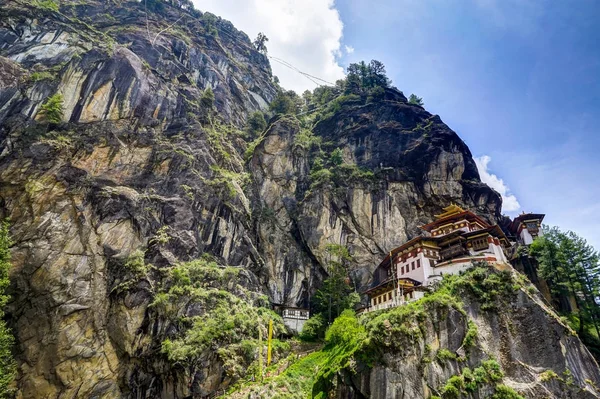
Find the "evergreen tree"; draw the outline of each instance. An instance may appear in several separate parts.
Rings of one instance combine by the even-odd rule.
[[[302,102],[303,100],[302,108],[302,112],[307,112],[313,110],[315,107],[313,103],[313,95],[311,91],[309,90],[305,90],[302,94]]]
[[[266,42],[269,40],[265,34],[261,32],[259,32],[257,37],[254,41],[253,43],[256,49],[260,52],[264,54],[268,53],[267,52]]]
[[[553,295],[559,298],[571,297],[577,305],[579,322],[578,329],[581,336],[585,334],[586,325],[591,325],[600,338],[600,308],[598,302],[600,291],[600,272],[599,255],[584,239],[572,232],[562,232],[556,227],[550,229],[544,225],[544,234],[536,239],[530,247],[530,254],[536,258],[539,264],[539,273],[541,277],[547,280]]]
[[[360,94],[361,86],[361,81],[359,75],[355,73],[348,73],[347,78],[346,76],[345,94]]]
[[[351,309],[360,301],[360,297],[355,291],[351,284],[348,272],[348,264],[352,259],[346,247],[340,245],[330,244],[326,249],[328,260],[326,268],[328,276],[323,283],[323,286],[317,292],[315,296],[315,308],[318,313],[324,314],[329,324],[346,309]]]
[[[343,152],[341,148],[337,148],[332,151],[332,152],[330,156],[330,160],[333,165],[337,166],[341,165],[344,161],[343,156]]]
[[[346,79],[345,90],[346,94],[358,94],[361,89],[369,89],[377,87],[385,88],[390,86],[390,81],[386,74],[385,67],[380,61],[372,60],[368,65],[363,61],[357,63],[353,63],[348,66]]]
[[[421,97],[416,96],[415,94],[411,94],[409,97],[409,99],[408,103],[411,104],[421,106],[425,105]]]
[[[302,104],[302,100],[294,91],[291,90],[287,91],[279,91],[277,95],[273,101],[270,105],[270,109],[275,115],[296,114],[299,110]]]
[[[255,111],[257,112],[252,113],[248,119],[246,124],[248,133],[252,136],[256,136],[264,131],[267,125],[264,114],[260,111]]]
[[[54,123],[61,123],[63,116],[63,97],[60,93],[56,93],[47,100],[41,107],[40,113],[47,122]]]
[[[10,254],[10,250],[11,240],[9,234],[8,223],[3,221],[0,225],[0,398],[7,398],[11,397],[12,391],[9,387],[15,376],[16,372],[16,367],[11,353],[11,349],[14,343],[14,339],[4,320],[5,312],[4,314],[5,307],[9,299],[6,290],[9,284]]]
[[[379,61],[375,60],[371,60],[368,67],[368,75],[369,87],[389,87],[390,82],[386,75],[385,66]]]

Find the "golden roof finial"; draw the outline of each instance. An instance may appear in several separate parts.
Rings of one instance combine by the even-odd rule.
[[[445,211],[441,214],[434,216],[438,219],[441,219],[458,214],[466,211],[454,203],[451,203],[450,205],[442,209]]]

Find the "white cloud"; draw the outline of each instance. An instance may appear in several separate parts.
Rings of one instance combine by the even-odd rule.
[[[503,202],[503,211],[509,212],[513,212],[519,209],[520,205],[515,195],[511,194],[509,187],[505,184],[503,180],[496,175],[489,172],[488,165],[492,158],[484,154],[483,156],[474,158],[477,167],[482,181],[483,182],[501,194]]]
[[[350,54],[354,53],[355,49],[351,46],[346,45],[344,46],[345,48],[346,54]]]
[[[341,53],[341,44],[343,25],[333,0],[219,0],[193,0],[196,8],[202,11],[208,11],[230,21],[239,29],[245,32],[253,40],[260,31],[270,39],[267,43],[268,54],[286,61],[302,71],[333,83],[344,76],[343,68],[338,64],[336,59]],[[300,93],[307,89],[312,89],[317,85],[300,74],[272,60],[271,61],[273,72],[280,80],[282,86]]]

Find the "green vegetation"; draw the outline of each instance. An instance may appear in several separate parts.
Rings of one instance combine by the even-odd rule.
[[[409,99],[408,103],[414,105],[423,106],[424,104],[424,103],[421,97],[416,96],[415,94],[411,94],[409,97]]]
[[[117,285],[112,288],[111,293],[118,294],[129,291],[133,288],[138,286],[139,281],[146,280],[152,288],[152,283],[150,279],[148,279],[148,275],[151,270],[155,270],[153,265],[145,263],[145,252],[142,250],[136,250],[128,256],[119,274],[120,278],[117,281]],[[149,292],[154,292],[151,288]]]
[[[35,72],[31,73],[30,77],[29,77],[32,82],[36,82],[46,80],[51,80],[55,79],[56,75],[52,73],[47,71],[43,71],[41,72]]]
[[[471,347],[474,346],[475,342],[477,339],[478,334],[478,330],[476,325],[472,320],[468,320],[468,329],[466,334],[463,340],[463,347],[466,349]]]
[[[559,379],[559,376],[552,370],[547,370],[540,374],[541,380],[542,381],[550,381],[554,379]]]
[[[389,87],[390,81],[386,75],[385,67],[380,61],[372,60],[368,65],[363,61],[357,63],[353,63],[348,66],[346,79],[345,90],[346,94],[360,94],[371,89]]]
[[[180,264],[168,270],[168,274],[159,288],[151,307],[158,316],[178,325],[180,332],[168,337],[163,341],[161,351],[171,363],[193,368],[208,351],[216,351],[217,355],[224,363],[227,374],[234,378],[240,378],[259,371],[258,363],[259,353],[263,348],[258,339],[259,328],[265,338],[269,321],[274,320],[274,335],[284,332],[282,318],[266,307],[269,303],[264,297],[248,291],[239,285],[239,268],[223,267],[206,258],[194,261]],[[281,356],[289,352],[289,345],[277,341],[274,345],[275,355]],[[187,315],[181,310],[189,308],[190,304],[194,304],[194,308],[201,309],[200,314]],[[226,286],[230,291],[222,290]]]
[[[250,177],[249,173],[243,172],[236,172],[219,167],[213,164],[210,169],[214,172],[214,177],[207,183],[219,189],[219,194],[222,199],[226,201],[236,198],[238,195],[243,194],[243,190],[250,181]]]
[[[61,123],[63,116],[63,97],[61,93],[56,93],[47,99],[47,100],[41,107],[40,113],[45,121],[52,123]]]
[[[368,337],[364,326],[360,324],[353,311],[348,309],[342,312],[327,331],[325,339],[326,346],[323,350],[327,355],[327,357],[319,369],[319,371],[315,378],[315,382],[312,388],[312,397],[318,399],[325,399],[329,397],[329,393],[333,386],[334,378],[341,369],[351,367],[352,359],[355,353],[361,348],[363,341]]]
[[[163,245],[167,244],[170,240],[171,238],[169,234],[169,226],[165,225],[158,229],[154,235],[149,241],[150,246],[151,245],[155,244],[156,245]]]
[[[256,39],[254,40],[253,45],[255,46],[256,50],[264,54],[268,53],[267,52],[266,42],[270,41],[269,40],[265,34],[261,32],[259,32]]]
[[[325,332],[327,327],[327,323],[325,319],[322,314],[316,314],[311,317],[306,321],[300,334],[300,338],[305,341],[311,342],[312,341],[316,341],[321,338],[325,336]]]
[[[310,186],[306,195],[310,195],[315,189],[325,186],[330,186],[334,188],[347,188],[350,183],[371,184],[376,181],[374,173],[368,169],[362,168],[354,164],[345,163],[343,156],[343,152],[341,148],[335,148],[329,155],[320,150],[320,154],[314,158],[310,173],[309,172]],[[318,138],[310,144],[313,146],[319,146]]]
[[[218,33],[217,24],[219,17],[209,12],[205,12],[200,18],[204,25],[205,31],[210,35],[216,37],[218,37]]]
[[[265,115],[260,111],[254,111],[249,117],[246,123],[246,131],[250,137],[255,137],[261,134],[267,127],[267,123],[265,119]]]
[[[587,326],[593,326],[596,336],[600,336],[600,308],[596,300],[600,295],[600,258],[598,253],[582,238],[572,232],[563,232],[555,227],[551,229],[545,226],[543,235],[537,238],[530,247],[531,255],[537,259],[539,264],[539,275],[548,282],[554,296],[559,298],[571,297],[575,300],[578,310],[574,312],[579,322],[577,330],[581,336],[585,335]],[[560,311],[569,311],[572,309],[562,309],[558,306]]]
[[[494,394],[495,395],[492,395],[491,399],[524,399],[523,396],[519,395],[515,390],[505,385],[501,384],[500,384],[496,386],[496,390]]]
[[[59,5],[58,1],[54,0],[35,0],[32,4],[33,6],[41,9],[45,11],[54,12],[58,12],[59,10]]]
[[[481,310],[496,310],[501,308],[503,302],[523,286],[523,283],[514,279],[509,271],[498,271],[490,272],[489,267],[486,263],[476,263],[475,267],[470,270],[459,278],[452,276],[448,282],[454,292],[467,291],[476,298],[481,305]]]
[[[445,276],[437,290],[427,294],[424,298],[399,307],[368,313],[357,318],[352,310],[343,310],[326,331],[324,340],[325,346],[319,351],[299,359],[280,375],[269,378],[258,386],[252,386],[242,392],[244,396],[253,393],[261,397],[302,398],[327,398],[341,372],[351,374],[357,370],[357,366],[368,367],[383,361],[385,354],[393,353],[413,355],[407,348],[420,348],[434,319],[442,320],[454,313],[453,317],[460,317],[467,326],[462,346],[468,355],[469,349],[475,345],[478,334],[476,324],[469,320],[460,298],[470,297],[486,303],[489,309],[495,309],[503,305],[516,289],[523,287],[523,282],[508,273],[498,271],[483,263],[477,263],[463,274]],[[493,397],[500,399],[521,399],[520,395],[512,389],[502,384],[503,371],[495,359],[487,359],[474,368],[462,367],[460,373],[449,378],[437,394],[443,398],[456,398],[484,387],[493,388]],[[323,329],[327,315],[327,309],[313,317],[306,325],[301,338],[315,340]],[[434,357],[443,365],[449,361],[459,360],[459,366],[467,364],[448,348],[441,347]],[[328,250],[335,255],[334,262],[340,265],[349,257],[344,247],[333,247]],[[431,363],[432,348],[426,344],[421,359],[422,366]],[[327,299],[323,304],[330,304]]]
[[[385,94],[385,88],[390,87],[390,81],[386,75],[384,64],[376,60],[372,60],[368,65],[363,60],[359,63],[350,64],[348,68],[346,78],[338,80],[333,86],[320,86],[311,91],[305,91],[300,98],[294,91],[279,90],[275,98],[270,105],[270,110],[273,116],[290,114],[300,116],[303,126],[312,127],[312,123],[330,118],[338,112],[346,105],[357,105],[382,100]]]
[[[554,306],[572,328],[577,331],[578,335],[596,357],[600,359],[600,307],[598,301],[600,294],[600,255],[583,238],[572,232],[563,232],[558,227],[550,228],[544,225],[543,230],[544,234],[536,239],[530,247],[530,253],[537,261],[539,265],[538,273],[540,277],[546,280],[550,288]],[[575,302],[577,308],[571,308],[571,300]]]
[[[231,158],[233,153],[235,153],[235,149],[231,145],[231,137],[235,130],[234,126],[229,126],[219,122],[209,117],[209,126],[207,126],[207,140],[212,149],[221,161],[229,161]]]
[[[149,268],[145,263],[144,258],[144,251],[140,250],[136,250],[129,256],[124,266],[126,270],[137,276],[146,276],[148,272]]]
[[[214,93],[211,87],[209,85],[203,92],[200,98],[199,103],[200,108],[199,111],[199,116],[201,121],[204,122],[210,121],[212,125],[211,117],[214,111],[214,106],[215,98]]]
[[[280,115],[295,114],[299,112],[300,108],[301,101],[295,92],[291,91],[285,91],[279,90],[275,98],[270,105],[270,111],[275,115]]]
[[[9,233],[9,225],[6,220],[0,223],[0,398],[10,398],[14,393],[10,386],[16,375],[16,365],[12,356],[11,350],[14,343],[14,338],[4,319],[5,313],[5,308],[10,298],[6,293],[9,283],[9,272],[11,265],[11,261],[10,247],[12,243]]]
[[[252,157],[253,156],[256,149],[264,139],[264,135],[261,135],[249,143],[248,144],[244,153],[244,160],[249,161]]]
[[[461,370],[461,374],[455,375],[449,378],[442,390],[442,398],[447,399],[459,399],[461,395],[476,391],[481,385],[490,384],[494,384],[495,392],[492,398],[503,399],[524,399],[518,393],[511,388],[499,383],[503,378],[504,375],[498,363],[492,358],[481,363],[481,365],[473,370],[466,367]]]
[[[444,362],[448,360],[455,360],[457,359],[457,355],[453,352],[452,352],[445,348],[441,348],[437,353],[436,356],[439,361],[443,363]]]
[[[328,276],[324,281],[322,286],[317,292],[314,297],[314,309],[316,314],[322,314],[329,324],[346,309],[352,309],[360,301],[360,297],[352,285],[349,278],[349,263],[352,259],[346,247],[340,245],[330,244],[325,249],[326,255],[328,259],[326,267]]]
[[[215,97],[211,87],[209,85],[204,91],[200,99],[200,105],[206,109],[212,109],[214,105]]]
[[[315,136],[311,130],[307,129],[301,129],[294,137],[294,145],[296,148],[300,148],[304,150],[310,150],[315,147],[318,147],[321,143],[321,137]]]

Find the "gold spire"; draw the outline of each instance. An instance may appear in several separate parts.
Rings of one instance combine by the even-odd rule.
[[[435,216],[438,220],[441,219],[449,217],[460,213],[465,212],[466,211],[453,203],[450,203],[452,204],[442,209],[445,211],[443,213],[439,215],[435,215]]]

